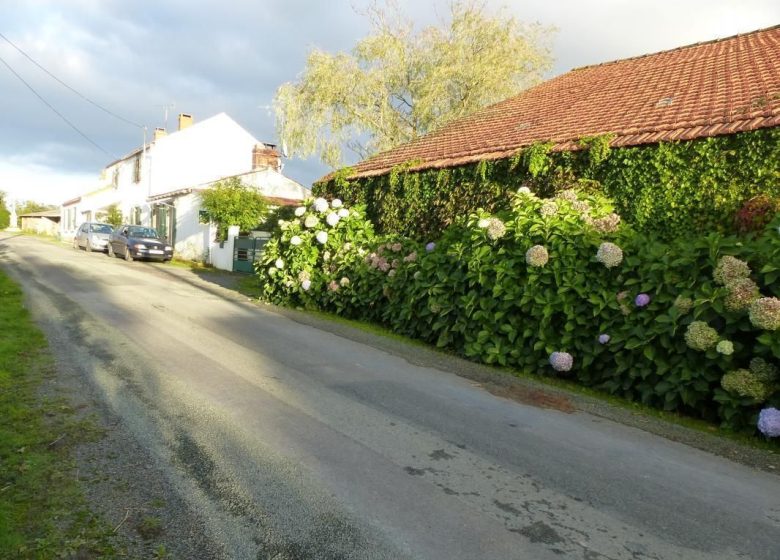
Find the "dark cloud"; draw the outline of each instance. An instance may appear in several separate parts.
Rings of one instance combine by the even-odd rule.
[[[294,0],[228,1],[89,0],[20,2],[0,0],[0,31],[56,75],[94,101],[150,129],[164,125],[164,105],[175,103],[169,114],[168,127],[173,129],[177,112],[188,112],[200,120],[224,111],[261,140],[275,142],[274,118],[266,109],[280,84],[294,79],[303,69],[308,51],[315,47],[331,51],[347,51],[370,30],[367,20],[353,9],[367,6],[368,0],[328,2]],[[624,2],[619,0],[492,2],[488,6],[507,4],[509,11],[520,19],[559,27],[553,47],[556,62],[553,75],[575,67],[659,50],[771,25],[780,20],[780,8],[774,2],[758,0],[740,2],[693,0],[684,4],[670,0]],[[4,164],[96,177],[105,164],[141,145],[142,132],[100,111],[49,78],[1,39],[0,56],[66,117],[108,153],[93,147],[57,117],[4,67],[0,64],[0,159]],[[420,26],[436,23],[446,12],[446,2],[431,3],[401,0],[400,5]],[[315,160],[288,160],[285,173],[307,185],[329,171]]]

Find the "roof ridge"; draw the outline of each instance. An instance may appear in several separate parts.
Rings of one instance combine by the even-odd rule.
[[[564,75],[569,72],[604,66],[623,62],[635,60],[667,53],[671,53],[696,47],[706,45],[732,40],[738,38],[765,32],[780,28],[780,24],[742,33],[738,33],[730,36],[692,43],[690,44],[662,50],[629,57],[587,65],[575,67],[561,75]]]

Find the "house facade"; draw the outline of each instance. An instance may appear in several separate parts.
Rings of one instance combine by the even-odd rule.
[[[60,234],[63,239],[70,239],[82,222],[104,220],[110,206],[116,205],[126,222],[155,227],[160,235],[174,245],[177,254],[184,258],[202,260],[207,254],[210,241],[214,238],[213,226],[199,223],[199,193],[219,181],[232,177],[239,177],[262,194],[283,203],[292,204],[307,197],[310,191],[282,174],[280,157],[272,145],[263,144],[223,112],[196,124],[190,115],[182,114],[178,116],[178,130],[169,134],[163,129],[156,129],[151,143],[105,166],[94,188],[62,205]]]

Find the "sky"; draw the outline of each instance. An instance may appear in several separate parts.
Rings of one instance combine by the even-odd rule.
[[[331,52],[346,52],[371,31],[364,11],[370,0],[24,0],[0,0],[0,33],[78,94],[58,83],[0,37],[0,189],[11,199],[57,204],[94,188],[102,167],[143,144],[143,129],[110,115],[84,100],[84,96],[126,120],[152,129],[166,126],[175,131],[178,113],[192,114],[196,122],[224,111],[262,142],[278,143],[271,105],[278,86],[295,79],[303,71],[307,54],[315,48]],[[523,22],[536,22],[557,28],[551,44],[554,63],[549,78],[577,67],[660,51],[780,24],[780,1],[770,0],[483,0],[489,14],[502,7]],[[419,26],[441,25],[448,12],[447,0],[396,0],[403,12]],[[285,159],[284,174],[307,186],[330,170],[315,159]],[[13,72],[17,73],[40,97],[36,96]],[[54,110],[81,131],[75,131]]]

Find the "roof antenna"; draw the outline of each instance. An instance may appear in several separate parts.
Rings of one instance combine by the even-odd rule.
[[[158,105],[157,106],[157,107],[161,107],[164,111],[164,127],[167,132],[168,129],[168,123],[169,109],[171,109],[175,108],[175,103],[172,102],[168,104]]]

